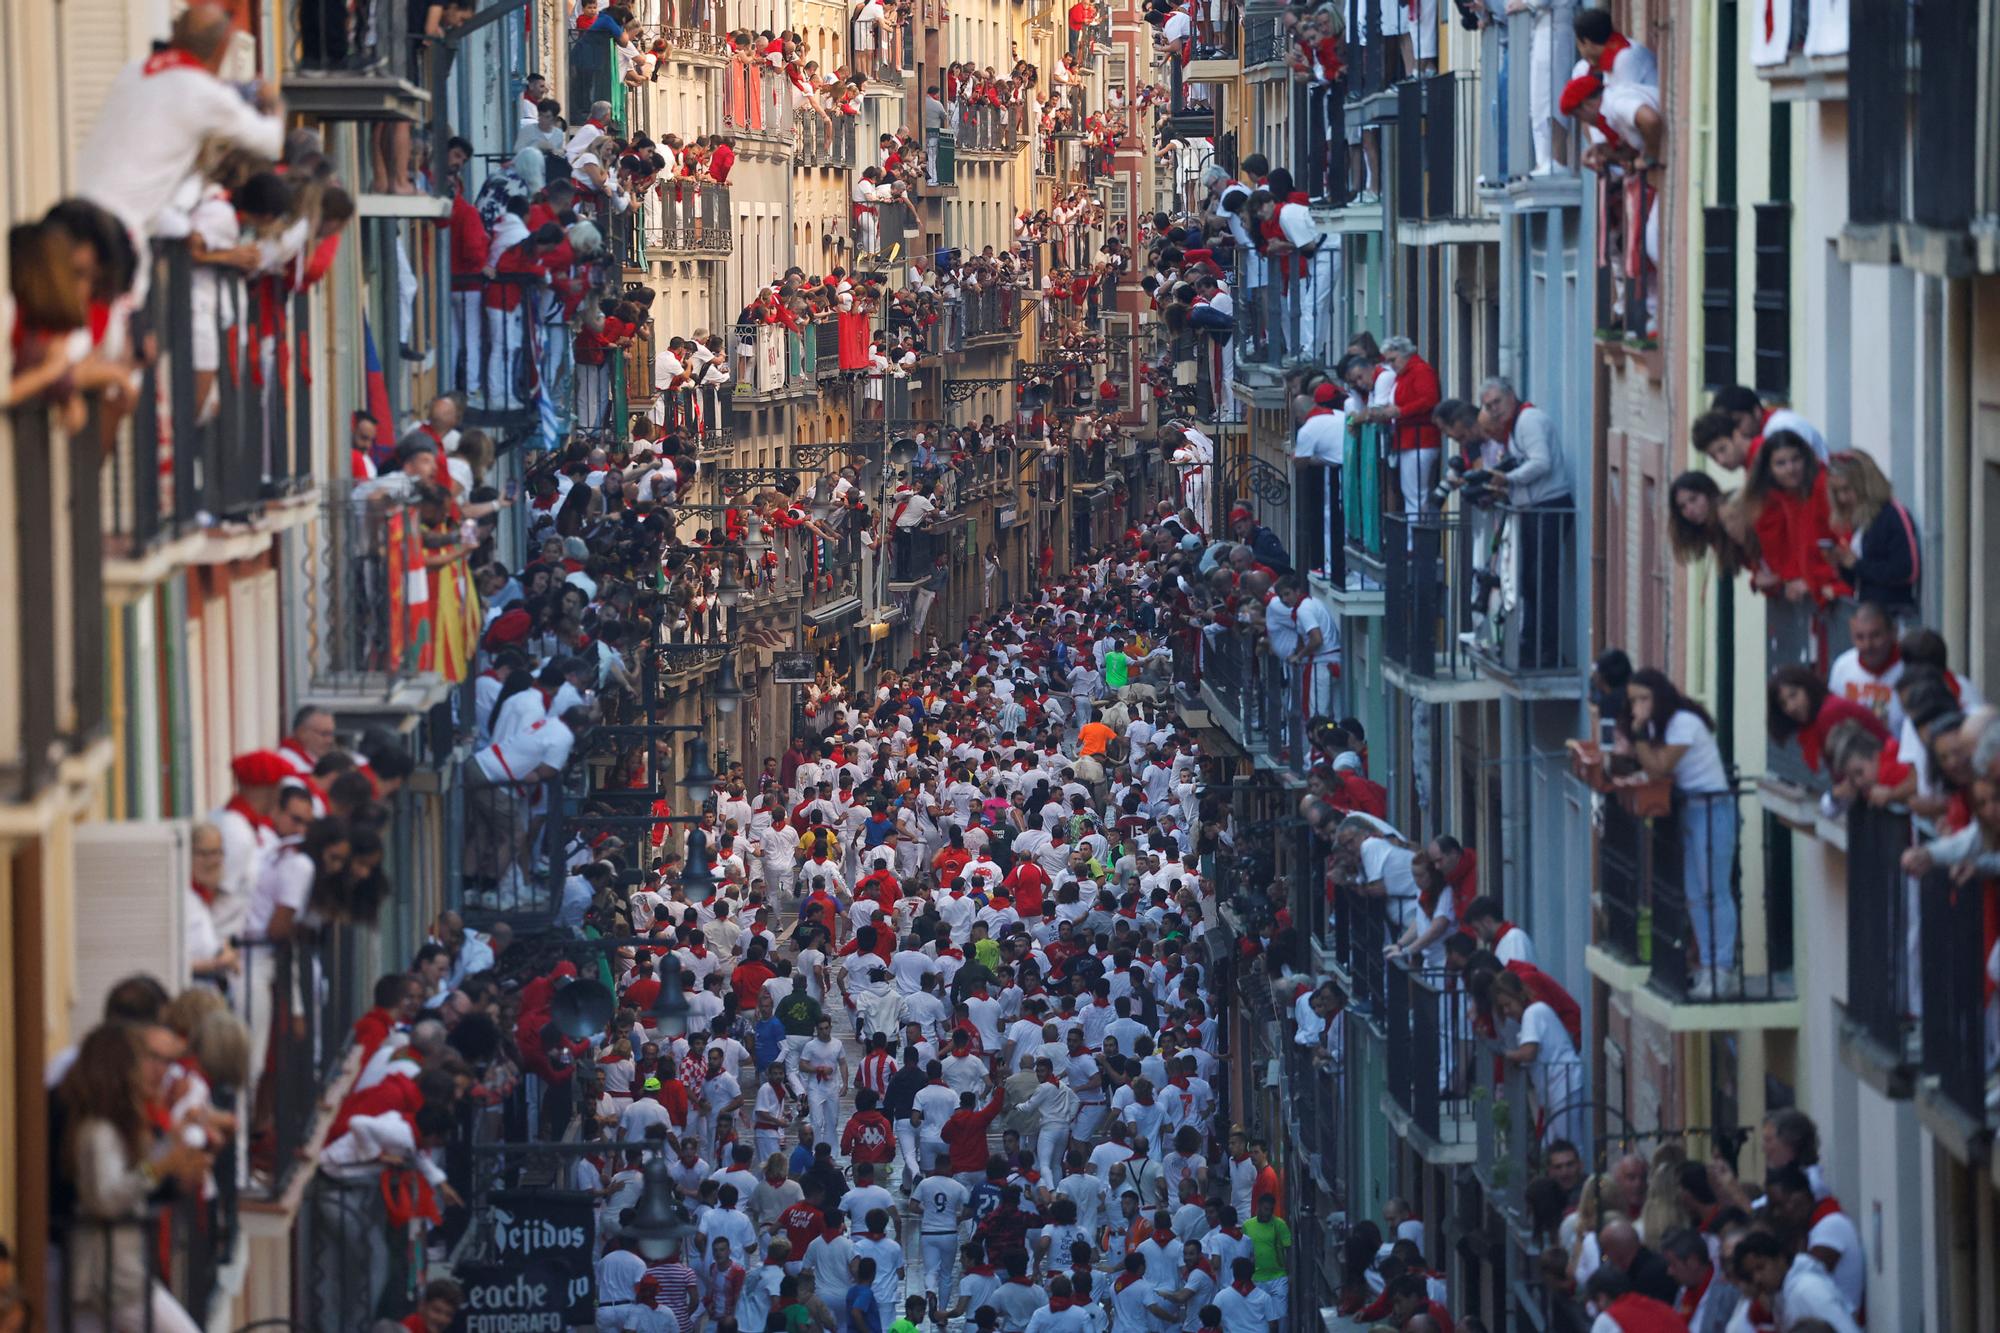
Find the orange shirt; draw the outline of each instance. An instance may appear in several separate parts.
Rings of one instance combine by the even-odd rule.
[[[1081,755],[1105,755],[1108,746],[1117,734],[1113,728],[1101,722],[1093,721],[1083,725],[1079,730],[1078,736]]]
[[[1283,1216],[1285,1211],[1283,1183],[1279,1174],[1272,1165],[1267,1165],[1259,1171],[1254,1183],[1252,1193],[1253,1209],[1256,1201],[1266,1194],[1272,1195],[1276,1201],[1276,1215]]]

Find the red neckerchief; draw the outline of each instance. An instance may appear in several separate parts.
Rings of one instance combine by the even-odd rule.
[[[1711,1266],[1708,1276],[1704,1278],[1698,1287],[1683,1287],[1675,1306],[1675,1311],[1685,1320],[1691,1321],[1714,1277],[1714,1271]]]
[[[1247,1297],[1255,1288],[1254,1282],[1248,1281],[1235,1281],[1230,1286],[1241,1294]]]
[[[1604,45],[1599,57],[1598,68],[1607,81],[1612,73],[1613,66],[1618,55],[1631,46],[1630,39],[1620,32],[1615,31]]]
[[[225,808],[242,816],[257,830],[268,830],[273,827],[269,818],[259,813],[239,793],[231,797]]]
[[[206,889],[198,882],[190,880],[190,885],[194,893],[201,898],[205,905],[213,906],[216,894],[214,890]]]
[[[1838,1214],[1842,1211],[1841,1207],[1837,1198],[1830,1194],[1825,1198],[1819,1201],[1815,1206],[1809,1220],[1809,1227],[1817,1224],[1827,1217]]]
[[[207,73],[212,73],[204,63],[188,52],[175,48],[166,48],[151,55],[143,65],[142,76],[149,76],[172,69],[189,69]]]
[[[1139,1275],[1127,1272],[1119,1275],[1114,1284],[1114,1289],[1121,1292],[1139,1280]]]

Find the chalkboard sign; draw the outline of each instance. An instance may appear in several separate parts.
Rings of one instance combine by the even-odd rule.
[[[490,1253],[494,1264],[516,1273],[529,1264],[550,1265],[564,1277],[565,1322],[576,1326],[594,1322],[595,1286],[593,1261],[595,1216],[593,1195],[579,1191],[495,1191],[489,1195]]]
[[[453,1325],[452,1333],[563,1333],[572,1321],[568,1313],[571,1278],[555,1263],[536,1261],[523,1266],[518,1263],[459,1265],[454,1273],[467,1296]],[[594,1322],[594,1314],[587,1314],[582,1322]]]

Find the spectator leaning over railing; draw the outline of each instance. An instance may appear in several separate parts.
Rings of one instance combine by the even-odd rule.
[[[216,76],[230,48],[233,26],[229,13],[220,4],[202,3],[190,6],[174,22],[169,43],[145,59],[125,66],[111,84],[102,110],[78,158],[92,164],[79,193],[109,209],[125,223],[141,253],[178,192],[193,174],[202,150],[217,142],[245,150],[269,162],[284,156],[284,126],[277,89],[271,82],[259,83],[251,99]],[[141,262],[138,282],[144,288],[147,264]]]
[[[1708,554],[1716,560],[1719,573],[1727,579],[1756,568],[1759,558],[1755,531],[1735,492],[1725,494],[1710,473],[1689,471],[1674,479],[1669,492],[1668,537],[1677,562],[1688,565]]]
[[[1831,456],[1827,466],[1829,517],[1835,536],[1834,545],[1824,548],[1830,562],[1852,586],[1857,599],[1891,609],[1916,609],[1921,585],[1921,547],[1917,525],[1907,508],[1895,497],[1890,483],[1870,455],[1856,450],[1843,450]]]
[[[1771,740],[1779,744],[1796,739],[1805,766],[1814,773],[1822,769],[1825,742],[1832,730],[1842,722],[1853,720],[1881,741],[1889,739],[1889,731],[1880,719],[1869,708],[1831,693],[1825,681],[1810,666],[1789,663],[1772,672],[1767,687],[1767,729]]]
[[[1768,596],[1781,596],[1791,602],[1823,603],[1844,591],[1844,585],[1827,554],[1838,541],[1831,523],[1826,469],[1804,438],[1788,430],[1766,437],[1753,459],[1743,495],[1752,512],[1764,563],[1753,577],[1753,585]]]
[[[1628,684],[1626,717],[1620,729],[1618,749],[1628,749],[1641,766],[1637,781],[1671,778],[1677,799],[1684,902],[1697,947],[1697,969],[1690,988],[1690,998],[1706,999],[1730,994],[1735,983],[1737,911],[1731,888],[1739,821],[1735,796],[1717,744],[1713,720],[1700,703],[1687,699],[1661,670],[1645,668],[1636,671]]]
[[[68,1222],[63,1281],[63,1317],[92,1316],[103,1326],[150,1329],[158,1333],[199,1333],[199,1326],[155,1277],[148,1251],[157,1238],[146,1217],[152,1200],[199,1192],[212,1162],[211,1136],[202,1114],[175,1124],[164,1099],[167,1074],[180,1053],[180,1042],[164,1024],[106,1023],[85,1038],[55,1094],[61,1124],[56,1213]]]
[[[1494,377],[1480,387],[1481,427],[1501,447],[1502,457],[1487,483],[1512,513],[1523,608],[1520,641],[1521,666],[1555,667],[1564,661],[1562,614],[1571,571],[1568,560],[1574,528],[1572,487],[1568,462],[1550,414],[1520,399],[1509,380]]]

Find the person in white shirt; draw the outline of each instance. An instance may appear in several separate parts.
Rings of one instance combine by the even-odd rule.
[[[1861,1333],[1832,1278],[1810,1253],[1793,1253],[1790,1247],[1770,1232],[1759,1229],[1740,1237],[1729,1260],[1735,1277],[1758,1295],[1767,1308],[1775,1310],[1780,1330],[1791,1330],[1810,1320],[1820,1320],[1836,1333]]]
[[[970,1197],[967,1187],[950,1172],[948,1159],[940,1157],[932,1161],[930,1170],[917,1185],[914,1196],[920,1216],[920,1243],[925,1292],[940,1310],[950,1307],[954,1291],[954,1262],[958,1246],[959,1224]]]
[[[122,68],[107,89],[102,108],[76,159],[91,166],[80,178],[79,195],[111,211],[125,224],[141,253],[134,299],[143,301],[149,268],[144,244],[193,173],[202,150],[217,142],[244,150],[254,158],[275,162],[283,156],[285,127],[277,86],[260,82],[251,99],[217,75],[232,46],[233,26],[228,13],[218,4],[191,5],[173,23],[169,46]]]
[[[1793,1234],[1805,1235],[1805,1252],[1827,1271],[1848,1312],[1858,1317],[1866,1304],[1867,1265],[1858,1228],[1833,1199],[1819,1199],[1804,1169],[1795,1162],[1771,1170],[1767,1177],[1767,1199],[1773,1220]]]

